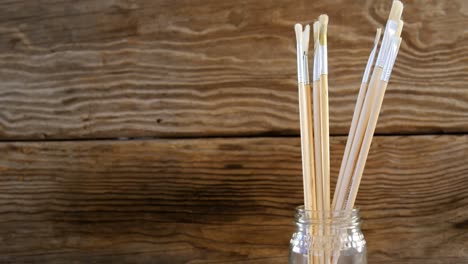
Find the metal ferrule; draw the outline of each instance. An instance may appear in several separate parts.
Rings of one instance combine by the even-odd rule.
[[[320,69],[321,65],[320,60],[320,49],[317,48],[314,55],[313,68],[313,81],[319,81],[320,79],[320,74],[321,70]]]
[[[385,65],[386,57],[387,59],[392,40],[395,35],[398,25],[395,21],[389,20],[387,23],[384,35],[379,53],[377,59],[376,66],[383,68]]]
[[[303,76],[303,81],[305,84],[309,84],[310,82],[309,72],[308,57],[307,53],[304,53],[303,58],[303,71],[304,69]]]
[[[390,48],[383,70],[381,78],[382,81],[388,82],[390,78],[393,67],[398,53],[399,47],[399,43],[400,39],[396,37],[395,36],[390,44]]]
[[[365,70],[364,74],[363,75],[362,83],[367,83],[369,82],[370,74],[375,57],[376,52],[377,48],[377,43],[376,43],[373,48],[369,56]]]

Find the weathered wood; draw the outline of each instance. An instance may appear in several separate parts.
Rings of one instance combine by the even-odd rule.
[[[300,147],[298,138],[253,138],[247,139],[221,139],[46,142],[0,143],[0,262],[5,263],[215,263],[286,263],[289,238],[292,231],[293,208],[301,202]],[[468,192],[468,136],[386,136],[375,138],[358,199],[363,214],[365,234],[369,244],[369,263],[434,263],[468,263],[468,257]],[[332,175],[336,175],[344,144],[344,137],[332,139]]]
[[[298,21],[311,23],[321,11],[330,15],[329,45],[331,133],[341,135],[347,133],[361,77],[372,43],[376,27],[383,26],[390,7],[390,1],[342,1],[328,2],[279,0],[237,1],[143,0],[24,1],[1,1],[0,9],[0,138],[8,139],[142,137],[149,136],[204,136],[209,135],[298,134],[297,92],[295,82],[295,52],[293,24]],[[467,1],[463,0],[429,2],[420,0],[406,2],[404,39],[376,133],[468,132],[468,96],[466,92],[468,77]]]

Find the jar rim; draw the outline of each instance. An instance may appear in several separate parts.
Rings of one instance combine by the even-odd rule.
[[[313,210],[308,210],[304,208],[304,205],[300,205],[295,208],[295,218],[296,222],[300,223],[319,224],[328,222],[339,223],[360,222],[360,208],[354,208],[350,211],[346,210],[325,211]]]
[[[350,213],[347,209],[343,210],[331,210],[327,211],[323,210],[324,211],[315,210],[311,210],[305,209],[305,207],[304,205],[300,205],[295,208],[297,213],[298,211],[303,212],[317,213],[324,214],[324,213],[328,214],[332,213],[336,215],[348,214],[353,213],[358,213],[360,212],[360,208],[357,207],[352,209]]]

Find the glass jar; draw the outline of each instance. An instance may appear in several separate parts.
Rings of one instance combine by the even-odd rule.
[[[351,212],[339,211],[328,213],[305,210],[303,206],[296,207],[295,221],[296,229],[292,236],[290,243],[289,264],[367,264],[367,252],[366,243],[361,228],[361,222],[359,210],[355,209]]]

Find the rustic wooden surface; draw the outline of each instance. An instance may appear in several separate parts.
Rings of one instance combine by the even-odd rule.
[[[288,243],[293,226],[292,219],[293,207],[302,202],[299,138],[281,138],[242,138],[216,139],[50,142],[4,143],[0,145],[0,227],[0,262],[32,263],[287,263]],[[369,263],[435,263],[468,263],[468,192],[467,170],[468,136],[383,136],[375,139],[370,155],[358,202],[364,218],[364,231],[369,244]],[[334,176],[345,143],[342,137],[332,139],[332,163]]]
[[[392,1],[315,1],[265,0],[251,1],[135,0],[29,1],[22,0],[0,2],[0,139],[53,139],[175,136],[255,135],[298,134],[297,94],[295,80],[295,49],[293,27],[294,22],[311,22],[321,11],[330,14],[329,45],[331,132],[337,136],[347,133],[361,77],[372,43],[376,27],[383,26]],[[467,0],[429,1],[407,1],[404,16],[406,24],[403,34],[404,41],[384,104],[377,130],[379,134],[468,132],[468,95],[466,91],[468,78],[468,4]]]
[[[322,12],[330,14],[329,43],[331,134],[347,134],[361,76],[372,44],[375,28],[383,25],[392,1],[338,0],[333,1],[245,0],[233,1],[151,0],[46,0],[40,1],[8,0],[0,3],[0,263],[141,263],[186,264],[213,263],[286,264],[293,209],[302,200],[293,24],[297,22],[309,23]],[[369,244],[369,263],[396,264],[468,264],[468,134],[468,2],[464,0],[430,1],[405,1],[403,42],[385,100],[364,178],[358,199],[365,220],[364,231]],[[332,137],[332,175],[336,176],[344,144],[344,137]]]

